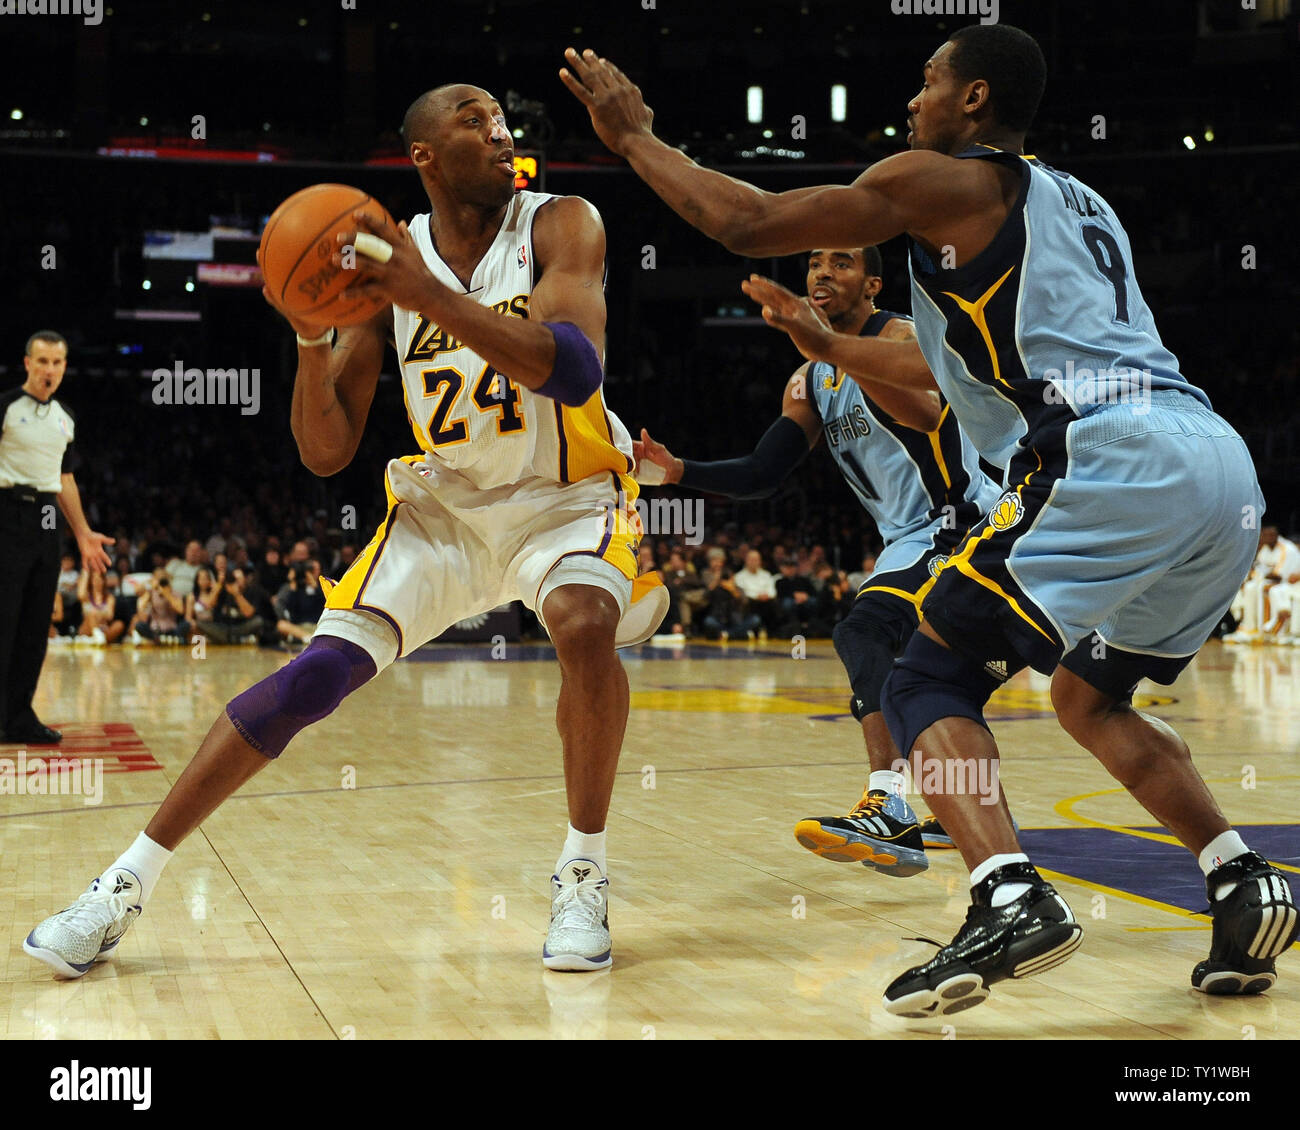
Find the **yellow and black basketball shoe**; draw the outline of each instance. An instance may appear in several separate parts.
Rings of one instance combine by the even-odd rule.
[[[882,790],[868,790],[851,812],[842,817],[813,818],[802,820],[795,827],[795,837],[801,845],[823,858],[838,862],[859,862],[884,874],[896,877],[906,877],[925,871],[929,867],[916,814],[904,798]]]
[[[956,845],[952,839],[943,828],[938,818],[932,815],[927,815],[920,823],[920,830],[923,844],[926,849],[954,849]],[[1018,835],[1020,829],[1013,816],[1012,821],[1014,831]]]
[[[1030,976],[1052,968],[1067,959],[1082,941],[1082,930],[1064,900],[1030,863],[1018,862],[998,868],[972,889],[972,903],[962,929],[928,963],[908,970],[889,985],[883,996],[884,1009],[894,1015],[923,1018],[957,1012],[974,1006],[988,998],[988,986],[1001,980]],[[1004,882],[1029,883],[1029,889],[1004,905],[995,907],[990,902],[995,888]]]
[[[1275,958],[1286,950],[1296,938],[1300,921],[1287,878],[1257,853],[1248,852],[1215,868],[1206,879],[1213,925],[1211,948],[1208,959],[1197,964],[1191,976],[1193,988],[1212,995],[1250,995],[1262,993],[1275,984]],[[1234,882],[1238,884],[1220,900],[1214,895],[1222,885]]]
[[[923,844],[926,849],[953,849],[955,845],[951,837],[946,833],[937,817],[930,815],[924,818],[919,825]]]

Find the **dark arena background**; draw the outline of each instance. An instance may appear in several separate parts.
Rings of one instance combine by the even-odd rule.
[[[668,570],[673,549],[702,577],[711,551],[738,573],[750,548],[774,575],[788,556],[817,605],[812,618],[741,620],[722,639],[684,589],[655,642],[625,653],[633,706],[610,821],[615,969],[587,978],[541,972],[550,853],[564,833],[563,778],[552,716],[559,675],[538,620],[519,604],[476,619],[403,662],[297,743],[180,849],[118,959],[69,986],[21,952],[26,931],[73,897],[145,824],[228,699],[291,658],[269,610],[258,647],[153,646],[75,642],[76,559],[60,580],[68,609],[45,661],[35,705],[76,758],[105,760],[104,797],[0,795],[0,847],[5,863],[0,1035],[13,1039],[539,1038],[950,1039],[949,1024],[903,1022],[879,1009],[880,989],[927,949],[904,939],[957,927],[968,880],[954,851],[906,883],[808,855],[790,832],[811,811],[848,811],[867,772],[846,678],[829,640],[880,537],[821,443],[770,498],[742,503],[705,495],[700,529],[649,530],[641,568]],[[269,604],[292,555],[337,578],[385,517],[384,464],[416,450],[391,349],[358,453],[343,472],[321,479],[302,466],[288,425],[297,352],[291,331],[263,300],[254,252],[268,216],[289,194],[319,181],[357,185],[402,219],[429,210],[396,129],[420,92],[453,80],[484,85],[505,107],[521,186],[587,198],[602,214],[608,241],[606,400],[636,438],[642,428],[687,459],[743,456],[779,414],[783,384],[803,359],[738,288],[752,270],[804,294],[806,257],[743,260],[686,225],[596,139],[587,113],[557,79],[565,46],[595,47],[643,87],[657,135],[701,163],[775,190],[852,181],[866,166],[905,149],[907,107],[933,49],[989,6],[915,3],[479,0],[103,3],[96,13],[40,14],[0,5],[0,259],[5,273],[0,390],[22,384],[28,335],[49,328],[68,339],[68,372],[57,398],[76,415],[77,481],[91,527],[115,538],[113,586],[129,616],[133,581],[202,543],[201,557],[248,565]],[[1295,0],[1152,0],[1136,3],[1000,0],[995,17],[1035,35],[1048,61],[1047,90],[1025,148],[1104,193],[1131,237],[1135,271],[1165,343],[1251,449],[1274,527],[1300,536],[1300,224],[1300,7]],[[990,706],[1025,850],[1070,898],[1089,935],[1076,959],[954,1020],[959,1039],[1266,1040],[1300,1032],[1299,966],[1289,952],[1266,999],[1206,1000],[1186,983],[1210,936],[1196,863],[1057,727],[1043,677],[1023,673]],[[1143,683],[1141,703],[1179,728],[1228,815],[1275,864],[1300,867],[1300,649],[1211,643],[1172,689]],[[256,397],[240,403],[159,404],[157,370],[247,369]],[[911,310],[903,240],[883,245],[882,308]],[[701,497],[668,487],[646,489],[649,500]]]

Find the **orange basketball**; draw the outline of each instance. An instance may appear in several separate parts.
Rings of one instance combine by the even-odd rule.
[[[269,218],[260,243],[257,259],[268,289],[285,310],[307,322],[332,326],[355,325],[369,320],[389,303],[382,299],[344,299],[340,294],[356,280],[357,272],[334,265],[332,257],[339,249],[335,235],[358,230],[352,214],[359,210],[394,227],[392,219],[380,203],[363,190],[340,184],[318,184],[295,193],[283,202]]]

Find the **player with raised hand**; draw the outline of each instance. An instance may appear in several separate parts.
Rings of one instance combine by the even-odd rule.
[[[1216,627],[1256,553],[1254,522],[1264,503],[1246,445],[1165,349],[1135,278],[1128,238],[1109,203],[1089,186],[1023,152],[1047,76],[1042,51],[1029,35],[1003,23],[961,27],[924,63],[922,88],[908,103],[910,150],[874,164],[853,182],[772,193],[699,165],[652,135],[652,114],[634,83],[593,52],[568,51],[560,79],[589,110],[596,132],[679,215],[738,254],[769,257],[821,246],[865,245],[907,235],[918,341],[936,381],[983,458],[1004,471],[1004,495],[957,549],[922,605],[923,620],[884,686],[883,711],[897,746],[913,759],[998,759],[998,748],[984,720],[984,706],[995,687],[1026,664],[1052,677],[1052,699],[1062,726],[1196,856],[1206,879],[1214,925],[1209,957],[1192,970],[1193,987],[1214,994],[1258,994],[1274,984],[1276,958],[1297,934],[1297,912],[1287,879],[1232,830],[1194,766],[1187,746],[1167,724],[1133,709],[1131,696],[1142,677],[1172,683]],[[932,960],[904,972],[885,991],[885,1008],[900,1015],[933,1016],[979,1004],[995,981],[1043,972],[1069,957],[1081,941],[1081,928],[1063,899],[1028,862],[1005,809],[968,792],[925,794],[971,870],[972,905],[962,929]],[[1197,521],[1187,521],[1188,499],[1196,499]]]
[[[877,247],[813,249],[807,262],[807,300],[782,292],[824,335],[862,343],[867,355],[857,357],[852,371],[814,358],[790,375],[784,390],[780,415],[748,456],[711,462],[678,459],[644,432],[634,446],[639,482],[662,482],[739,499],[768,498],[823,437],[840,472],[875,524],[885,544],[871,576],[860,587],[849,614],[833,629],[833,643],[850,679],[850,710],[861,726],[871,773],[861,798],[846,815],[803,819],[794,827],[797,842],[820,857],[837,862],[860,862],[889,876],[908,877],[928,868],[925,847],[949,846],[948,837],[935,817],[920,822],[907,801],[900,757],[880,710],[881,690],[895,659],[919,624],[919,609],[948,555],[999,494],[998,488],[979,468],[978,457],[935,388],[892,386],[872,379],[871,347],[916,340],[909,317],[874,306],[882,284],[882,260]],[[904,352],[886,351],[886,356],[917,368],[918,385],[930,374],[915,347]]]

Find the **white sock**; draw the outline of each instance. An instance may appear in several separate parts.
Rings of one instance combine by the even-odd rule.
[[[142,831],[131,846],[117,859],[110,869],[117,868],[124,868],[135,874],[140,880],[142,889],[141,896],[141,906],[149,898],[166,864],[173,853],[157,844]]]
[[[901,797],[905,795],[905,779],[903,774],[889,770],[873,771],[869,775],[868,791],[880,790]]]
[[[1030,862],[1026,854],[1020,853],[1006,853],[993,855],[975,867],[970,873],[970,886],[975,887],[997,869],[1010,864]],[[1009,881],[999,884],[994,890],[991,897],[991,905],[995,907],[1005,905],[1013,901],[1031,888],[1031,884],[1021,881]]]
[[[596,863],[600,869],[602,876],[606,873],[606,831],[589,834],[578,831],[570,823],[562,851],[555,870],[557,875],[564,865],[574,859],[586,859]]]
[[[1249,849],[1236,831],[1231,829],[1216,837],[1199,853],[1198,863],[1206,877],[1219,866],[1246,853]],[[1237,886],[1237,882],[1227,882],[1218,885],[1215,892],[1216,900],[1223,898]]]

